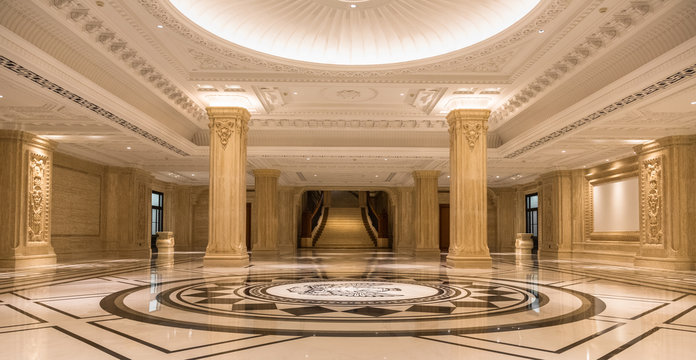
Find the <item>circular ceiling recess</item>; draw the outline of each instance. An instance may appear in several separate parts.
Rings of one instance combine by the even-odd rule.
[[[371,65],[390,64],[424,59],[449,53],[473,45],[493,36],[514,24],[535,8],[540,0],[298,0],[280,1],[276,0],[169,0],[183,15],[204,29],[217,36],[238,45],[260,52],[283,58],[307,62],[338,65]]]

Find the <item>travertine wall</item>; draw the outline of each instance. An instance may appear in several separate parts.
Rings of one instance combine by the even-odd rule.
[[[62,154],[56,153],[54,157],[54,177],[53,182],[52,221],[51,225],[53,246],[59,260],[80,257],[99,257],[104,248],[103,239],[103,224],[102,201],[104,166],[81,160]]]

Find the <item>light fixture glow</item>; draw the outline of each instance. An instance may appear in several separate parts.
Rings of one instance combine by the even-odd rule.
[[[155,26],[160,29],[163,29],[164,27],[164,26],[160,24],[160,25]]]
[[[351,4],[350,6],[351,8],[355,8],[358,6],[355,4]]]
[[[544,33],[544,30],[543,29],[539,29],[538,32],[540,34]]]
[[[490,105],[491,98],[487,97],[471,96],[471,97],[460,96],[458,97],[454,97],[447,102],[446,109],[449,111],[460,109],[488,109]]]
[[[0,95],[0,99],[3,98],[5,97],[2,95]]]
[[[252,109],[252,105],[247,97],[236,95],[210,95],[205,98],[208,100],[210,107],[240,107],[248,109]]]
[[[566,153],[566,150],[562,150],[561,153]]]
[[[310,157],[307,157],[306,160],[309,161],[310,159]]]
[[[129,146],[126,147],[127,150],[131,150],[132,148]]]
[[[696,105],[696,101],[693,101],[689,104],[693,105]]]

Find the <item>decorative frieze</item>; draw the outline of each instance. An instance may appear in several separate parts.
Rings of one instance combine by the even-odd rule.
[[[642,191],[645,195],[642,198],[642,216],[645,229],[643,241],[646,244],[662,244],[663,242],[663,196],[663,163],[661,157],[657,157],[642,162],[641,169],[642,174],[641,179],[642,183],[641,185]]]
[[[48,242],[48,233],[50,201],[50,178],[49,180],[50,172],[49,157],[34,153],[30,153],[29,166],[29,196],[27,197],[28,207],[27,222],[28,242]]]

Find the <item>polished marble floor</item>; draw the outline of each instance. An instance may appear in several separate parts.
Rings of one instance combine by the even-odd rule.
[[[203,267],[202,253],[184,253],[147,260],[103,260],[16,271],[0,271],[0,359],[444,359],[696,359],[696,272],[676,272],[640,269],[618,263],[582,260],[540,260],[530,257],[519,258],[511,254],[494,254],[494,267],[488,270],[449,269],[443,262],[419,260],[389,252],[325,251],[302,251],[295,257],[284,257],[281,261],[259,260],[239,269]]]

